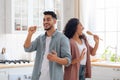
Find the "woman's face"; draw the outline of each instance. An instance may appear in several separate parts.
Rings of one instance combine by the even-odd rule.
[[[77,26],[77,30],[76,31],[79,36],[82,35],[82,30],[83,32],[84,28],[80,22]]]

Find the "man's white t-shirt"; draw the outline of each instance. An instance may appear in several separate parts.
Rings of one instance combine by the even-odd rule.
[[[40,79],[38,80],[50,80],[49,67],[49,59],[48,61],[47,56],[50,52],[49,51],[49,46],[51,41],[51,37],[46,37],[46,41],[45,50],[44,58],[42,63],[41,74]]]

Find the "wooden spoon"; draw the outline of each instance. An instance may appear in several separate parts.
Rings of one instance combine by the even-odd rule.
[[[85,32],[89,35],[94,36],[94,34],[92,32],[88,31]],[[102,40],[104,39],[98,38],[101,40]]]
[[[89,35],[94,36],[94,34],[92,32],[88,31],[85,32]]]

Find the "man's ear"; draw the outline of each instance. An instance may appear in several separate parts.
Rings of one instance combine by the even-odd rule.
[[[57,22],[57,20],[55,18],[54,21],[55,25]]]

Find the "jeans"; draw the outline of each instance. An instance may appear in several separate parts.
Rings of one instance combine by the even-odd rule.
[[[85,65],[80,65],[79,74],[79,80],[85,80]]]

